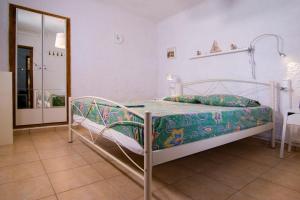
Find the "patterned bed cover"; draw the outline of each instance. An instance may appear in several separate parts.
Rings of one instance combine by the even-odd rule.
[[[122,105],[127,105],[134,111],[143,115],[147,111],[152,112],[153,136],[153,150],[157,150],[197,141],[213,137],[219,136],[224,134],[251,128],[272,122],[272,109],[266,106],[252,107],[229,107],[211,106],[200,104],[183,103],[163,101],[145,101],[143,102],[136,102]],[[96,106],[91,106],[91,102],[85,101],[76,101],[72,109],[74,115],[79,116],[84,115],[91,121],[100,125],[104,125],[103,121],[108,124],[119,121],[133,121],[143,123],[143,119],[133,114],[118,107],[106,104],[102,102],[97,103],[101,116],[99,116]],[[115,125],[113,129],[137,141],[143,147],[143,129],[137,125],[126,124],[124,125]]]

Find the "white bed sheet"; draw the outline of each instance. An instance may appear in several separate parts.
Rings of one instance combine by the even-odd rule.
[[[104,131],[103,136],[104,137],[109,140],[118,142],[120,145],[124,147],[137,154],[142,155],[144,154],[144,151],[140,144],[135,140],[132,138],[125,135],[124,134],[112,129],[109,129]],[[105,126],[98,124],[86,118],[82,117],[78,115],[73,115],[73,119],[76,123],[80,124],[85,128],[89,129],[91,132],[95,133],[99,133]]]

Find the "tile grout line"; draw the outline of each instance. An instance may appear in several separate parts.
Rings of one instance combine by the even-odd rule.
[[[54,192],[57,194],[60,194],[73,190],[88,186],[93,184],[103,182],[112,178],[119,176],[122,176],[120,175],[116,175],[114,176],[113,176],[109,178],[105,179],[107,178],[101,179],[103,180],[98,180],[87,184],[72,188],[69,189],[58,193]]]
[[[278,166],[280,162],[276,163],[275,165],[263,172],[259,175],[253,180],[248,183],[231,195],[227,198],[225,199],[227,200],[231,198],[231,197],[239,192],[240,192],[249,185],[258,180],[259,179],[263,179],[262,176],[266,174],[271,170]],[[258,199],[256,198],[251,195],[247,194],[247,195],[253,197],[251,198]],[[271,183],[273,183],[267,180],[265,180]],[[279,184],[274,184],[277,185]],[[286,186],[285,188],[287,188]]]
[[[58,198],[58,194],[59,194],[72,190],[76,189],[90,185],[94,184],[95,183],[104,181],[114,177],[121,176],[119,175],[115,175],[108,178],[104,178],[97,170],[95,170],[98,175],[103,178],[103,179],[92,182],[88,184],[82,185],[74,188],[68,189],[68,190],[57,193],[54,188],[50,179],[49,175],[54,173],[61,172],[69,170],[71,170],[82,167],[89,166],[93,168],[94,169],[78,152],[75,153],[82,158],[86,163],[86,165],[80,166],[75,167],[66,169],[60,170],[53,172],[47,172],[47,171],[41,159],[39,155],[39,157],[40,158],[39,162],[40,161],[45,171],[45,173],[47,176],[55,195],[56,199],[60,199]],[[35,151],[37,152],[38,156],[39,154],[37,149],[36,149],[35,145],[34,145]],[[42,199],[47,197],[43,197],[39,199]],[[59,156],[62,157],[66,157],[64,156]],[[32,139],[30,135],[31,141]],[[43,160],[47,160],[49,159],[45,159]],[[35,143],[32,141],[33,144]],[[98,162],[93,163],[94,164]],[[48,196],[49,197],[53,195]],[[99,156],[98,153],[97,155]],[[102,161],[97,161],[100,162]],[[67,154],[66,156],[68,156]]]
[[[40,160],[39,160],[44,170],[49,182],[54,193],[55,198],[58,200],[58,197],[55,191],[49,176],[44,165],[42,161],[35,145],[32,138],[30,131],[29,132],[29,136],[33,144],[35,150],[38,155],[38,156]]]

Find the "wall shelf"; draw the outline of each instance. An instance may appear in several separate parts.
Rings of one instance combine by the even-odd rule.
[[[196,59],[204,58],[209,57],[223,55],[232,54],[244,52],[249,52],[252,50],[249,48],[244,48],[242,49],[238,49],[234,50],[224,51],[216,53],[202,54],[204,55],[195,56],[190,58],[191,60]]]

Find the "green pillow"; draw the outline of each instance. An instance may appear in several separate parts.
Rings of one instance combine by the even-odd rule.
[[[52,98],[52,103],[53,107],[56,107],[65,106],[65,96],[63,95],[53,95]]]
[[[190,95],[182,95],[178,96],[170,97],[166,97],[162,100],[167,101],[179,102],[186,103],[200,103],[200,102],[197,97],[198,96]]]
[[[203,97],[199,98],[199,100],[202,104],[218,106],[233,107],[253,107],[260,106],[260,104],[259,102],[245,97],[234,95],[218,94],[214,94],[216,95],[210,95]]]

